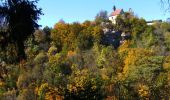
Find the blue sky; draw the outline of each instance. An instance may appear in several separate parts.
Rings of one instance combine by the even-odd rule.
[[[99,11],[104,10],[108,11],[108,13],[111,13],[113,5],[115,5],[117,9],[118,8],[122,8],[125,10],[123,11],[128,11],[129,8],[133,8],[132,9],[138,17],[141,17],[147,19],[145,20],[150,20],[161,19],[166,20],[166,18],[170,17],[170,13],[165,13],[164,9],[161,6],[160,0],[40,0],[38,4],[39,7],[41,7],[44,14],[39,22],[40,25],[44,26],[48,26],[53,27],[55,23],[62,19],[66,22],[71,23],[76,21],[81,22],[85,21],[86,20],[93,20],[96,15]]]

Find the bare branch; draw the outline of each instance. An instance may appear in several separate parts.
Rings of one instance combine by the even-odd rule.
[[[166,12],[170,12],[170,0],[160,0],[161,4],[161,6],[165,11]]]

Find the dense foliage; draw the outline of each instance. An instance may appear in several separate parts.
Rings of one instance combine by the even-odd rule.
[[[17,45],[10,43],[4,47],[7,49],[0,48],[0,100],[168,100],[170,96],[170,24],[166,22],[158,23],[148,26],[145,20],[136,17],[132,14],[128,12],[121,16],[118,16],[116,25],[114,25],[109,21],[106,15],[107,12],[103,11],[96,15],[95,21],[86,21],[82,23],[75,22],[70,24],[63,21],[60,21],[55,24],[53,28],[46,27],[42,29],[37,30],[27,37],[23,37],[23,43],[25,47],[24,52],[27,58],[22,60],[18,63],[14,60],[21,55],[17,55],[21,51],[16,49],[20,45]],[[113,34],[113,43],[104,43],[110,35],[106,34]],[[111,30],[120,31],[116,33],[103,33],[105,28]],[[127,34],[127,37],[120,37],[123,33]],[[1,35],[0,41],[5,40]],[[119,45],[116,45],[117,41],[120,41]],[[0,31],[4,32],[3,27]],[[2,46],[3,42],[0,42]]]

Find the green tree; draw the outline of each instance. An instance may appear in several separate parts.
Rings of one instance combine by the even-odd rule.
[[[47,26],[43,28],[43,30],[46,34],[47,41],[50,42],[51,40],[51,38],[50,37],[52,28],[51,28]]]

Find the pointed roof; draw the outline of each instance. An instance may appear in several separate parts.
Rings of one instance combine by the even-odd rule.
[[[122,13],[123,9],[118,9],[114,11],[110,14],[110,16],[114,16],[118,15]]]

